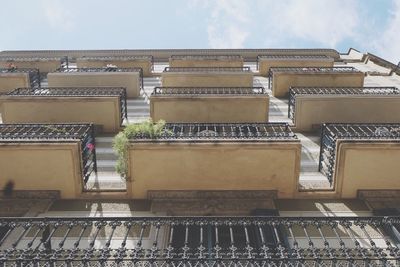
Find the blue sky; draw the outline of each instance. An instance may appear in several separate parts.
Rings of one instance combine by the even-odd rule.
[[[335,48],[342,52],[346,52],[350,46],[362,51],[375,53],[395,63],[400,62],[400,0],[156,0],[106,0],[12,0],[0,0],[2,24],[0,28],[0,50],[37,49],[93,49],[136,48],[291,48],[315,47]]]

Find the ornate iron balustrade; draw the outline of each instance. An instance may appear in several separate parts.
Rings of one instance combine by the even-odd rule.
[[[264,87],[155,87],[151,95],[211,95],[262,95],[266,93]]]
[[[240,55],[173,55],[169,58],[174,59],[207,59],[211,60],[222,59],[231,59],[229,60],[238,59],[242,59],[244,58]]]
[[[101,97],[118,96],[120,103],[120,112],[121,122],[126,118],[127,120],[127,104],[126,89],[121,87],[84,87],[80,88],[68,87],[48,87],[44,88],[38,88],[34,89],[30,88],[18,88],[6,94],[12,96],[18,96],[41,97],[53,97],[57,96],[64,97],[81,97],[92,96]]]
[[[202,266],[400,266],[400,217],[306,217],[302,218],[290,217],[134,217],[102,218],[87,217],[83,218],[0,218],[0,265],[5,266],[116,266]]]
[[[131,141],[136,142],[142,141],[149,142],[177,142],[181,141],[212,142],[266,142],[281,141],[298,141],[297,137],[291,130],[287,123],[167,123],[159,136],[153,138],[148,135],[142,134],[136,136],[131,139]]]
[[[368,142],[400,142],[400,124],[392,124],[388,123],[378,124],[350,124],[328,123],[322,125],[320,152],[319,167],[319,171],[324,174],[332,186],[336,159],[336,144],[338,140],[345,140],[349,142],[355,142],[359,141]]]
[[[269,88],[271,88],[273,79],[273,76],[274,72],[278,72],[299,73],[360,73],[362,72],[353,67],[271,67],[268,74],[269,82]]]
[[[250,72],[250,67],[165,67],[164,72]]]
[[[320,59],[318,60],[332,60],[333,62],[333,58],[330,57],[325,55],[259,55],[258,54],[256,63],[257,65],[257,69],[259,69],[259,63],[260,59],[269,59],[288,60],[298,60],[303,61]]]
[[[289,87],[289,95],[288,116],[293,122],[294,118],[294,114],[296,99],[297,95],[373,95],[396,95],[400,94],[400,90],[395,87],[337,87],[333,88],[325,87]]]
[[[4,74],[11,73],[28,73],[30,85],[32,88],[36,88],[41,86],[41,76],[39,70],[40,69],[22,68],[10,67],[12,68],[0,68],[0,75],[4,73]]]
[[[0,124],[0,143],[52,143],[52,142],[56,143],[69,142],[77,140],[80,140],[81,144],[82,158],[82,169],[84,184],[85,184],[93,172],[97,173],[97,166],[95,144],[94,128],[92,124]]]

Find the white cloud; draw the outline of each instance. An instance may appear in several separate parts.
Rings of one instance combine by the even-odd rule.
[[[377,35],[374,42],[374,46],[380,56],[396,64],[400,61],[400,1],[392,0],[393,4],[393,9],[391,13],[391,17],[389,21],[385,31],[381,35]]]
[[[56,30],[70,31],[74,29],[75,25],[73,14],[71,11],[67,9],[61,0],[42,0],[41,3],[43,9],[44,15],[50,27]]]

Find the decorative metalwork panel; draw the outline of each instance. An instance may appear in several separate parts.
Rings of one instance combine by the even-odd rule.
[[[291,130],[287,123],[205,123],[167,123],[161,135],[153,138],[143,134],[135,136],[130,140],[134,142],[143,141],[149,142],[150,141],[162,142],[166,141],[170,142],[175,141],[193,141],[200,142],[204,141],[221,142],[228,142],[232,141],[237,142],[244,142],[248,141],[252,142],[257,141],[261,142],[265,141],[269,142],[274,141],[298,141],[297,137]]]
[[[250,72],[250,67],[166,67],[163,72]]]
[[[55,142],[53,143],[69,142],[79,140],[81,144],[83,176],[84,183],[86,183],[92,173],[97,171],[94,128],[92,124],[0,124],[0,143],[39,143],[43,142],[47,143]]]
[[[290,87],[289,90],[289,96],[288,117],[294,121],[294,112],[295,108],[296,96],[301,95],[372,95],[370,96],[377,95],[396,95],[400,94],[400,90],[395,87],[337,87],[333,88],[325,87]]]
[[[303,218],[287,217],[147,217],[101,218],[87,217],[85,218],[0,218],[0,265],[5,266],[102,266],[170,266],[174,267],[183,266],[254,266],[258,267],[267,266],[400,266],[400,217],[308,217]]]
[[[154,92],[153,90],[152,95],[262,95],[266,93],[264,87],[155,87]]]
[[[174,59],[196,59],[203,60],[201,59],[210,60],[226,59],[233,60],[239,60],[243,59],[241,55],[173,55],[169,58]]]
[[[319,171],[325,175],[331,184],[333,183],[333,179],[336,160],[336,144],[338,140],[371,142],[400,142],[400,124],[392,124],[388,123],[378,124],[344,124],[333,123],[329,124],[323,124],[322,128],[321,137],[319,167]]]

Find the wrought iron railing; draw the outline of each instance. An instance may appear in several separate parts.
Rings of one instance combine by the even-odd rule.
[[[93,172],[97,174],[97,166],[95,144],[94,128],[92,124],[0,124],[0,143],[50,143],[54,142],[57,143],[69,142],[78,140],[81,142],[82,162],[82,170],[84,185],[86,183]]]
[[[333,88],[325,87],[289,87],[289,98],[288,113],[288,117],[294,121],[294,114],[295,110],[296,98],[299,95],[372,95],[370,96],[379,95],[396,95],[400,94],[400,90],[395,87],[337,87]]]
[[[149,142],[171,142],[188,141],[205,142],[209,141],[216,142],[253,142],[294,141],[298,141],[297,137],[291,130],[287,123],[167,123],[159,136],[151,137],[146,134],[139,134],[131,138],[131,141],[136,142],[142,141]]]
[[[264,87],[155,87],[152,93],[152,95],[193,95],[262,95],[266,93]]]
[[[164,72],[250,72],[250,67],[165,67]]]
[[[46,57],[42,56],[40,57],[34,56],[30,57],[28,56],[22,57],[12,56],[14,57],[6,56],[0,56],[0,61],[4,61],[13,64],[11,63],[16,63],[18,66],[18,62],[27,62],[46,61],[59,61],[60,63],[61,68],[68,68],[68,64],[69,64],[67,56],[57,57]],[[45,74],[45,73],[41,73],[43,77]]]
[[[0,265],[5,266],[155,266],[169,266],[173,267],[184,266],[400,266],[400,217],[222,217],[124,217],[114,218],[100,217],[70,218],[28,218],[0,218]]]
[[[106,67],[102,68],[61,68],[56,70],[55,72],[68,73],[82,73],[103,72],[138,72],[139,74],[139,85],[142,90],[144,84],[143,79],[143,72],[142,68],[127,68],[109,67]]]
[[[293,60],[300,61],[318,60],[331,61],[335,60],[331,57],[324,55],[258,55],[257,58],[256,65],[257,63],[257,71],[259,68],[259,63],[260,59],[282,60],[295,61]]]
[[[173,55],[169,58],[174,59],[199,59],[216,60],[220,59],[227,60],[241,60],[244,58],[240,55]]]
[[[39,70],[40,69],[22,68],[10,67],[12,68],[0,68],[0,75],[4,73],[4,74],[13,73],[28,73],[30,85],[32,88],[36,88],[41,86],[41,76]]]
[[[18,96],[41,97],[53,97],[57,96],[64,97],[85,97],[89,96],[104,97],[116,96],[119,98],[120,106],[120,112],[121,124],[125,117],[127,120],[127,106],[126,89],[121,87],[83,87],[79,88],[71,87],[47,87],[43,88],[38,88],[34,89],[28,88],[17,88],[6,95],[13,96]]]
[[[110,60],[147,60],[151,62],[151,68],[153,71],[154,67],[154,59],[152,55],[109,55],[105,56],[84,56],[76,59],[78,60],[82,59],[83,60],[87,60],[100,61],[105,60],[103,61]]]
[[[302,74],[311,73],[322,74],[326,73],[330,74],[335,73],[360,73],[362,72],[353,67],[273,67],[269,69],[268,77],[269,79],[269,88],[271,88],[272,87],[273,77],[274,72],[280,72],[297,73]]]
[[[319,161],[319,171],[326,176],[331,185],[333,184],[333,180],[336,161],[336,144],[338,140],[344,140],[347,142],[400,142],[400,124],[392,124],[388,123],[378,124],[375,123],[353,124],[326,123],[328,124],[323,124],[321,134],[320,156]]]

